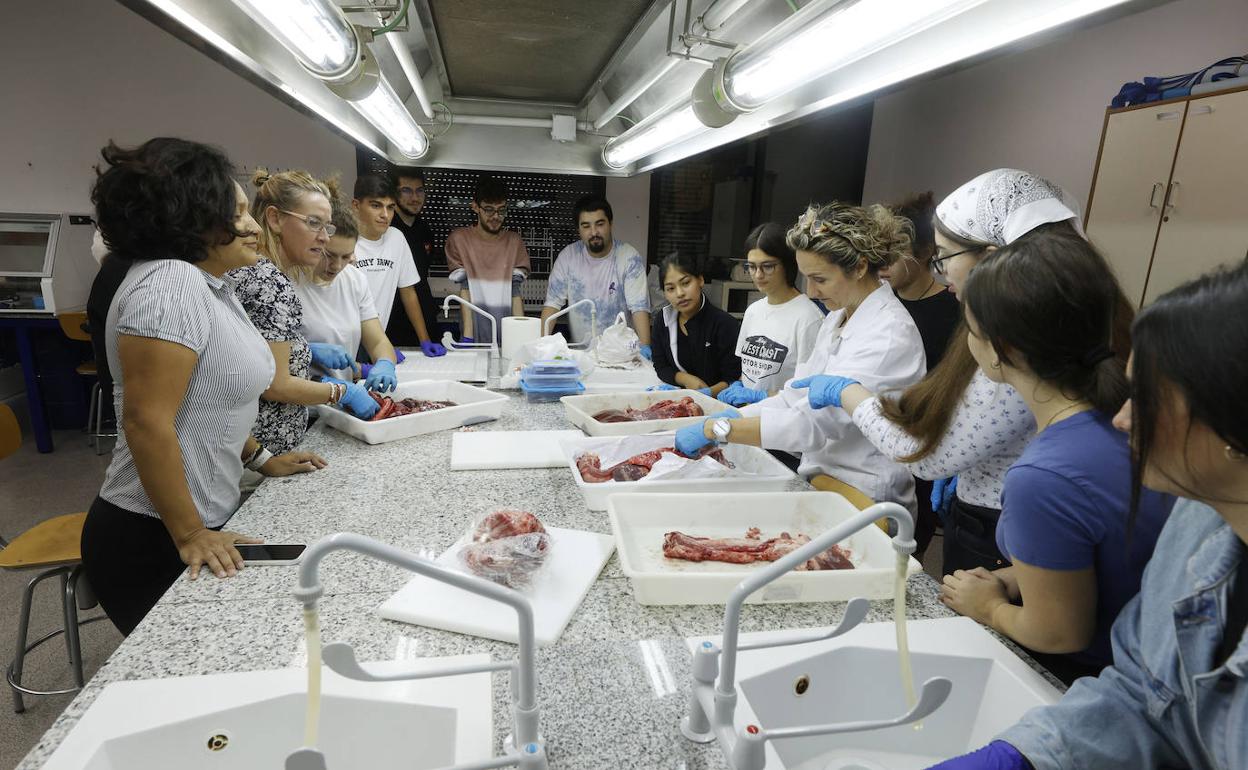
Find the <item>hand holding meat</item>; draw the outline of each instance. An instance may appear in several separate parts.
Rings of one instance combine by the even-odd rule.
[[[394,362],[387,359],[381,359],[372,366],[365,383],[366,387],[370,390],[380,392],[386,392],[393,391],[397,386],[397,377]]]
[[[337,403],[361,419],[370,419],[378,410],[378,405],[369,394],[365,388],[355,383],[349,383],[339,379],[327,377],[321,377],[322,382],[338,384],[345,386],[344,393]]]

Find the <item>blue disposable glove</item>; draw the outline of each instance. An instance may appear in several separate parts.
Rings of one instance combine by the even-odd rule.
[[[704,388],[699,388],[695,391],[705,395],[709,396],[713,395],[710,387],[706,387]]]
[[[646,391],[667,391],[677,390],[681,389],[677,386],[665,383],[647,387]]]
[[[688,457],[695,457],[702,449],[718,443],[712,439],[707,438],[705,434],[705,427],[708,422],[722,418],[737,419],[742,416],[737,410],[729,408],[694,425],[688,426],[677,431],[674,446],[678,453]]]
[[[321,382],[334,383],[346,386],[345,391],[338,404],[344,407],[356,416],[362,419],[369,419],[376,413],[379,407],[376,401],[370,396],[365,388],[355,383],[349,383],[339,379],[327,377],[322,377]]]
[[[325,370],[338,370],[351,368],[352,359],[344,348],[338,344],[311,342],[307,344],[311,353],[312,363]]]
[[[997,740],[974,752],[950,759],[933,766],[928,770],[1032,770],[1032,764],[1014,747],[1005,741]]]
[[[395,349],[396,357],[396,364],[402,364],[406,358],[399,349]]]
[[[475,338],[466,336],[464,336],[459,339],[460,344],[470,344],[475,343]]]
[[[718,400],[733,406],[742,406],[764,400],[767,396],[766,392],[745,387],[740,381],[736,381],[717,395]]]
[[[789,385],[794,388],[809,388],[809,402],[812,408],[821,409],[830,406],[841,407],[841,392],[850,385],[859,384],[856,380],[834,375],[816,375],[792,381]]]
[[[641,355],[648,361],[652,361],[652,349],[650,345],[646,344],[641,344],[639,350]]]
[[[397,386],[397,377],[394,362],[387,359],[381,359],[372,366],[365,380],[366,387],[370,390],[381,392],[393,391]]]
[[[958,481],[957,475],[949,478],[934,480],[930,500],[933,511],[941,521],[943,525],[955,495]]]
[[[419,342],[423,354],[427,357],[440,357],[446,355],[446,350],[441,344],[428,340]]]

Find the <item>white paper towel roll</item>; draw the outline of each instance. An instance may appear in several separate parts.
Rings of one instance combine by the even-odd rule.
[[[539,338],[541,322],[538,318],[518,316],[508,316],[503,318],[501,328],[502,334],[501,355],[503,359],[511,360],[523,345]]]

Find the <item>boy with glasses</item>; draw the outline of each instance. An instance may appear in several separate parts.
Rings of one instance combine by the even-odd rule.
[[[434,241],[432,230],[422,215],[427,198],[426,177],[421,169],[405,166],[396,168],[395,175],[398,185],[397,209],[390,226],[404,235],[411,251],[420,279],[415,288],[428,333],[435,340],[439,337],[438,310],[429,283]],[[385,331],[394,344],[411,347],[418,344],[418,337],[415,329],[405,314],[395,314]]]

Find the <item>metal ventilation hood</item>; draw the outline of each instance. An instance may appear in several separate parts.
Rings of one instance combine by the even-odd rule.
[[[874,96],[889,64],[888,51],[868,56],[817,82],[796,89],[723,127],[659,150],[620,170],[602,162],[603,144],[661,108],[687,96],[713,60],[732,52],[712,40],[748,45],[806,5],[847,6],[863,0],[463,0],[411,0],[407,24],[395,32],[411,59],[402,63],[386,40],[379,38],[369,46],[383,74],[431,139],[429,152],[415,162],[427,166],[604,175],[635,174],[726,143],[802,119],[816,111]],[[324,121],[347,138],[399,163],[412,162],[390,147],[384,135],[311,73],[232,0],[117,0],[299,110]],[[1068,32],[1072,25],[1084,26],[1160,4],[1169,0],[1131,0],[1019,43],[984,52],[922,76],[928,77]],[[966,35],[994,8],[1038,0],[995,0],[956,19]],[[552,139],[552,115],[573,117],[577,130],[570,142]],[[944,26],[907,40],[904,45],[928,46],[950,32]],[[364,26],[379,26],[377,13],[350,12],[347,19]],[[425,94],[418,94],[405,73],[405,64],[414,64]],[[392,4],[394,0],[337,0],[342,7]],[[433,118],[426,117],[421,98],[433,106]]]

